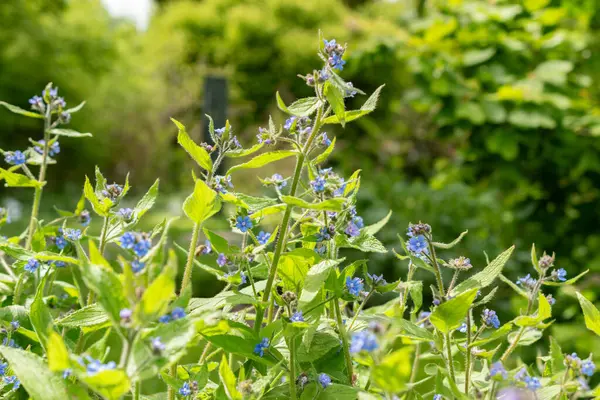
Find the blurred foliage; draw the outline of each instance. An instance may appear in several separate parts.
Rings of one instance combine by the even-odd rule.
[[[146,32],[137,31],[131,22],[110,17],[98,0],[4,0],[0,4],[0,99],[25,107],[27,99],[52,80],[71,105],[87,99],[88,104],[73,120],[73,128],[94,132],[94,138],[74,145],[64,140],[61,156],[69,160],[50,170],[49,182],[62,182],[55,192],[70,193],[97,164],[113,179],[121,182],[128,170],[139,188],[146,188],[157,174],[162,177],[161,190],[175,192],[190,178],[182,172],[186,157],[177,151],[171,116],[185,123],[194,138],[201,142],[203,83],[206,76],[226,76],[230,86],[229,117],[237,134],[248,143],[253,139],[272,111],[277,123],[283,118],[274,108],[273,88],[279,90],[285,100],[310,93],[301,79],[289,79],[295,72],[309,73],[316,60],[316,32],[352,45],[343,76],[368,93],[385,80],[380,109],[345,129],[328,127],[330,136],[337,136],[337,156],[330,163],[348,176],[353,170],[363,169],[363,196],[358,208],[370,224],[392,209],[395,214],[381,236],[389,247],[397,246],[396,233],[403,234],[407,221],[428,221],[444,241],[467,229],[471,231],[460,247],[479,267],[484,261],[483,250],[492,256],[513,243],[518,245],[515,257],[507,267],[512,280],[527,260],[531,241],[541,250],[557,251],[558,263],[574,275],[587,267],[600,272],[598,196],[600,183],[598,84],[598,0],[423,1],[245,0],[161,1]],[[28,137],[39,138],[39,124],[2,113],[0,120],[0,149],[15,149],[25,146]],[[397,278],[404,266],[390,254],[373,260],[373,269]],[[258,185],[258,180],[248,176],[235,185]],[[357,95],[350,106],[358,106],[365,100]],[[594,284],[591,278],[581,285]],[[283,164],[281,173],[291,168]]]

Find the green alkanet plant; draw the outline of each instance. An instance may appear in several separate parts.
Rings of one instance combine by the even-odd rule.
[[[270,119],[267,128],[260,128],[255,146],[242,147],[228,121],[221,129],[209,124],[211,143],[196,144],[177,120],[178,142],[201,169],[191,174],[193,190],[183,203],[183,213],[192,223],[191,240],[183,247],[168,237],[173,219],[163,221],[149,231],[142,231],[140,221],[154,204],[158,194],[158,179],[132,209],[120,206],[130,189],[129,182],[109,183],[98,168],[93,182],[86,176],[82,196],[73,212],[60,210],[58,218],[45,222],[38,217],[46,171],[60,152],[57,138],[91,136],[61,128],[81,106],[68,110],[52,84],[30,101],[32,112],[0,102],[12,112],[44,120],[43,138],[24,151],[2,151],[9,167],[0,170],[0,176],[8,186],[34,188],[30,226],[21,235],[0,240],[2,275],[0,316],[3,339],[0,349],[3,398],[64,399],[283,399],[424,399],[518,398],[561,399],[599,396],[600,390],[589,387],[596,368],[592,356],[564,355],[556,341],[551,339],[549,356],[540,356],[536,365],[525,364],[513,354],[518,348],[538,341],[551,323],[553,296],[543,291],[549,286],[574,284],[582,275],[567,280],[567,270],[554,267],[555,255],[538,257],[534,246],[531,259],[535,272],[512,282],[501,273],[513,250],[512,246],[474,274],[467,275],[474,267],[465,256],[444,260],[438,253],[458,245],[466,232],[449,244],[434,241],[433,229],[426,223],[411,224],[396,257],[407,262],[407,279],[392,282],[368,272],[366,259],[347,263],[342,251],[349,248],[367,253],[388,251],[374,236],[391,217],[366,226],[355,205],[360,183],[359,170],[346,179],[324,165],[337,143],[322,130],[328,124],[344,125],[374,111],[381,86],[356,110],[346,110],[344,98],[364,93],[337,75],[344,68],[346,47],[327,39],[319,53],[323,66],[302,77],[315,94],[287,105],[277,93],[277,106],[289,116],[282,127]],[[294,158],[297,164],[290,178],[277,174],[260,179],[272,194],[261,197],[235,192],[236,173],[245,169],[256,169],[285,158]],[[502,321],[490,305],[500,279],[527,301],[527,310],[509,322]],[[226,284],[223,290],[212,298],[192,297],[192,274],[200,268]],[[237,239],[228,240],[208,228],[207,222],[224,208],[228,204],[230,226]],[[579,294],[587,327],[600,335],[600,311]],[[423,282],[414,278],[417,271],[433,274],[432,305],[424,305]],[[376,307],[364,308],[373,294],[394,294],[389,301]],[[85,209],[87,203],[102,225],[98,236],[89,230],[92,213]],[[177,285],[178,254],[186,260],[181,282]],[[272,231],[264,222],[267,216],[279,216],[279,225]],[[0,224],[10,221],[5,209],[0,210]],[[40,167],[38,178],[33,175],[30,165]],[[230,162],[267,150],[242,162]],[[185,356],[200,353],[197,363]],[[158,379],[163,390],[155,394]]]

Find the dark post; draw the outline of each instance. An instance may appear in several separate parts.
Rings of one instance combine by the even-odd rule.
[[[204,129],[202,134],[207,142],[211,142],[208,132],[208,118],[204,115],[206,114],[210,115],[214,120],[215,128],[220,128],[225,126],[228,102],[227,81],[224,77],[210,76],[206,76],[204,84],[204,99],[203,114],[202,118],[204,122],[203,125]]]

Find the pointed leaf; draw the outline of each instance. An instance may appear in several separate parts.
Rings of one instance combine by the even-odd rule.
[[[3,101],[0,101],[0,105],[5,107],[6,108],[10,111],[17,114],[23,115],[28,117],[40,119],[44,119],[44,116],[38,113],[30,111],[25,110],[17,106],[7,103]]]
[[[455,296],[458,294],[474,288],[480,289],[488,286],[500,275],[503,268],[514,250],[515,246],[513,245],[495,258],[492,262],[489,263],[487,267],[483,270],[464,281],[452,290],[451,295]]]
[[[297,206],[305,209],[335,211],[342,211],[344,205],[346,200],[345,198],[334,198],[319,202],[315,203],[310,203],[302,199],[296,197],[290,196],[281,196],[281,200],[285,203],[289,205]]]
[[[585,322],[586,327],[600,336],[600,311],[595,307],[593,303],[586,299],[581,293],[577,292],[577,296],[582,309],[584,314]]]
[[[293,156],[297,155],[297,151],[285,150],[275,151],[264,153],[251,159],[251,160],[245,163],[239,164],[234,166],[227,171],[226,175],[229,175],[238,170],[245,169],[256,169],[273,162]]]
[[[430,317],[430,322],[439,330],[444,333],[448,333],[458,328],[463,322],[471,305],[476,297],[478,289],[474,288],[455,297],[436,307]]]
[[[217,193],[201,180],[196,180],[195,184],[194,191],[185,201],[183,205],[183,209],[188,218],[199,224],[210,218],[210,217],[218,212],[221,208],[221,203]]]
[[[185,126],[175,119],[171,118],[172,122],[176,125],[178,129],[178,133],[177,140],[178,142],[198,164],[200,166],[209,172],[211,172],[213,167],[211,158],[207,151],[202,147],[196,144],[187,133]]]

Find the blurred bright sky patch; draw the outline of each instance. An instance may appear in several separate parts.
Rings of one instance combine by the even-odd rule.
[[[151,13],[152,5],[152,0],[102,0],[102,1],[110,13],[115,16],[132,19],[135,22],[139,29],[144,29],[147,27]]]

